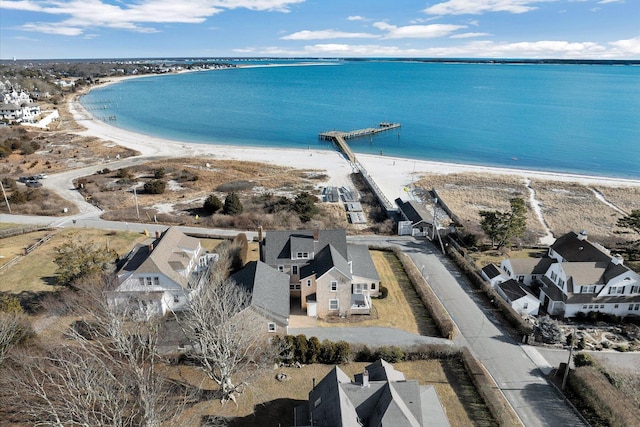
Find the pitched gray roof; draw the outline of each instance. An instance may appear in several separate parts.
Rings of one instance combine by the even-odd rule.
[[[587,238],[581,240],[575,232],[570,232],[560,237],[550,246],[554,251],[562,256],[566,262],[609,262],[611,257],[586,239]]]
[[[318,230],[318,242],[313,240],[314,230],[298,230],[268,231],[262,243],[261,252],[261,260],[269,265],[288,264],[292,264],[291,255],[300,252],[305,252],[318,254],[324,247],[330,244],[346,259],[347,253],[346,233],[344,229],[336,230]],[[304,259],[299,262],[306,262]]]
[[[433,213],[428,210],[423,206],[417,202],[412,200],[408,201],[403,201],[399,198],[395,200],[395,201],[398,206],[403,213],[412,224],[417,224],[421,222],[425,222],[431,224],[433,223]]]
[[[499,268],[499,267],[492,263],[491,263],[482,268],[482,270],[490,280],[502,274],[502,272]]]
[[[280,324],[285,325],[290,313],[289,290],[289,276],[270,267],[266,264],[260,261],[251,261],[241,270],[229,277],[237,284],[245,288],[251,295],[251,305],[259,309],[268,317]]]
[[[571,278],[573,285],[579,286],[584,285],[603,284],[603,277],[607,264],[600,262],[572,262],[568,263],[563,263],[562,267],[568,279]]]
[[[512,279],[511,279],[498,285],[507,297],[508,300],[512,302],[517,300],[527,295],[533,296],[522,284]]]
[[[362,375],[356,377],[353,383],[340,368],[336,367],[309,393],[309,400],[306,410],[295,412],[313,417],[314,425],[328,426],[374,426],[419,427],[425,425],[450,426],[433,386],[420,386],[416,380],[405,380],[404,375],[386,362],[380,360],[366,367],[370,374],[368,386],[362,386]],[[308,419],[298,419],[298,425],[307,425]]]
[[[514,275],[540,275],[545,273],[551,264],[555,263],[555,259],[546,257],[544,258],[508,258]]]
[[[320,252],[316,254],[315,258],[305,265],[300,269],[300,277],[301,279],[315,274],[316,278],[320,278],[326,273],[333,268],[335,268],[350,279],[352,278],[351,269],[348,262],[336,248],[335,248],[330,244],[323,248]]]
[[[348,249],[349,259],[352,263],[352,273],[354,275],[370,279],[374,281],[379,281],[380,279],[374,263],[371,257],[368,247],[363,245],[348,245]]]

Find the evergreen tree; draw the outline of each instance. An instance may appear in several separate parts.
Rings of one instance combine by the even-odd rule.
[[[479,213],[482,219],[480,223],[482,229],[492,242],[492,246],[496,246],[497,250],[501,248],[513,238],[523,236],[526,229],[526,209],[524,200],[518,197],[510,199],[511,208],[511,212],[489,211],[480,211]]]
[[[211,194],[205,199],[203,207],[206,212],[210,214],[212,214],[220,210],[223,206],[223,202],[214,194]]]
[[[225,199],[223,209],[223,214],[228,215],[236,215],[241,214],[243,210],[243,206],[237,193],[231,192]]]
[[[296,213],[298,213],[299,217],[302,222],[307,222],[311,220],[314,215],[318,213],[318,208],[314,205],[318,199],[314,196],[307,192],[302,192],[296,196],[294,202],[293,207]]]

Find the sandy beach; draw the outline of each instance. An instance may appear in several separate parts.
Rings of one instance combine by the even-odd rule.
[[[190,143],[159,138],[124,130],[110,125],[95,118],[74,98],[69,104],[69,111],[77,122],[87,129],[80,134],[96,137],[113,142],[140,152],[142,157],[199,157],[215,159],[228,159],[260,162],[284,166],[324,170],[329,178],[325,184],[335,186],[351,185],[350,176],[354,169],[347,159],[340,153],[332,150],[272,148],[225,145],[223,140],[219,145]],[[404,190],[425,173],[445,174],[462,173],[474,173],[518,176],[527,179],[573,182],[587,185],[624,186],[640,187],[640,180],[578,175],[540,171],[513,169],[419,160],[367,154],[357,154],[357,160],[367,171],[390,201],[400,197],[406,200],[411,196]],[[114,84],[131,77],[112,78],[102,85]]]

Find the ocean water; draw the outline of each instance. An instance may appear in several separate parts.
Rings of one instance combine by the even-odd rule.
[[[398,61],[338,61],[327,65],[238,68],[139,78],[94,90],[82,98],[83,105],[98,118],[117,117],[110,124],[130,130],[159,137],[192,142],[258,146],[332,149],[329,143],[318,141],[318,133],[329,130],[349,130],[376,126],[383,121],[402,123],[401,129],[349,141],[354,152],[429,160],[615,177],[640,178],[640,67],[601,65],[526,65],[404,62]]]

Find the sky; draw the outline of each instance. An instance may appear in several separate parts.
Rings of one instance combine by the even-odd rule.
[[[0,0],[0,59],[164,58],[175,57],[197,58],[212,57],[326,57],[511,58],[609,59],[640,59],[640,0],[261,0]]]

